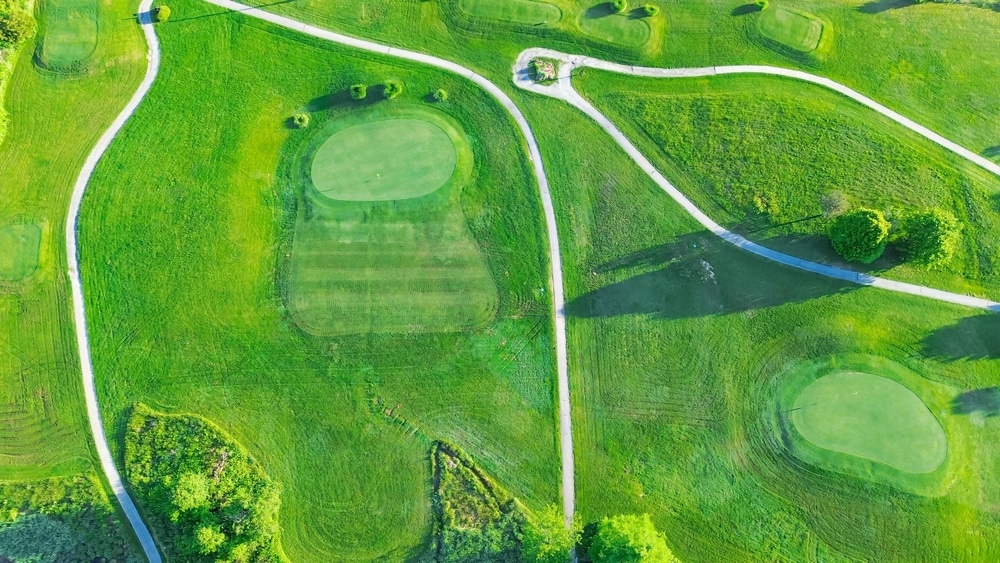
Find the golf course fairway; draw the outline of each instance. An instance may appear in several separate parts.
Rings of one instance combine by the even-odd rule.
[[[947,439],[942,427],[924,403],[911,391],[899,383],[883,377],[859,372],[840,372],[821,377],[806,387],[797,398],[791,418],[796,429],[806,440],[823,449],[864,458],[885,464],[908,473],[930,473],[940,466],[947,454]]]

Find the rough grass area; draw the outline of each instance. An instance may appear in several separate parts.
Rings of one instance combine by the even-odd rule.
[[[44,0],[43,6],[38,55],[42,64],[47,68],[58,71],[79,70],[94,53],[97,47],[100,3],[98,0]]]
[[[133,543],[127,530],[118,519],[110,500],[96,474],[89,472],[85,475],[23,482],[0,482],[0,557],[5,561],[22,562],[103,561],[137,562],[141,560],[140,551]]]
[[[103,419],[111,436],[123,430],[130,405],[140,401],[159,411],[193,413],[211,420],[253,454],[263,471],[281,485],[281,547],[291,561],[404,560],[431,544],[433,520],[431,467],[426,455],[433,439],[447,439],[473,453],[482,468],[529,506],[544,506],[559,499],[559,460],[553,404],[554,370],[542,212],[522,142],[506,112],[468,81],[442,72],[325,43],[195,0],[171,3],[174,17],[158,30],[164,57],[155,85],[100,164],[84,201],[80,226],[82,277],[87,288],[88,321]],[[496,317],[482,328],[450,333],[361,334],[318,337],[300,329],[286,306],[299,213],[308,212],[299,171],[291,166],[301,142],[330,121],[384,108],[426,104],[446,113],[466,132],[476,161],[456,207],[498,290]],[[354,102],[346,92],[353,83],[377,84],[388,76],[405,86],[397,100]],[[311,127],[291,130],[286,124],[290,115],[309,111]],[[447,104],[432,105],[423,98],[441,87],[450,93]],[[441,189],[430,198],[459,193]],[[387,218],[369,215],[370,225]]]
[[[587,35],[605,42],[630,47],[639,47],[649,41],[651,34],[650,26],[645,20],[633,17],[629,14],[619,14],[612,12],[606,2],[581,11],[578,18],[580,29]]]
[[[760,13],[757,20],[757,27],[760,33],[765,37],[797,51],[805,53],[815,50],[819,45],[824,29],[823,21],[812,15],[797,11],[778,7],[770,7]]]
[[[449,134],[437,124],[423,119],[403,118],[391,118],[351,126],[333,133],[319,148],[313,156],[310,176],[313,184],[319,192],[330,199],[350,201],[375,201],[408,199],[426,195],[446,184],[455,171],[457,160],[456,147]],[[467,141],[463,148],[468,151]]]
[[[1000,378],[1000,357],[980,347],[996,327],[973,311],[832,281],[774,265],[735,249],[700,229],[593,122],[559,101],[538,99],[524,101],[542,149],[559,216],[567,282],[569,342],[578,510],[584,522],[612,514],[649,512],[680,561],[923,560],[997,559],[1000,553],[988,538],[1000,532],[1000,521],[994,509],[1000,502],[1000,417],[948,416],[943,422],[950,441],[943,488],[938,481],[900,486],[804,461],[776,432],[773,421],[788,369],[804,362],[854,352],[890,358],[932,383],[919,397],[939,415],[963,392],[996,385]],[[887,370],[846,366],[848,370],[887,374]]]
[[[928,473],[938,468],[947,455],[947,439],[941,426],[932,414],[916,395],[897,382],[877,375],[853,372],[829,374],[808,385],[795,401],[791,418],[796,428],[805,439],[822,448],[883,463],[903,471],[914,473]]]
[[[692,80],[634,79],[589,70],[576,82],[581,91],[625,131],[651,161],[660,166],[667,178],[717,221],[773,246],[806,258],[839,264],[825,235],[830,225],[819,204],[823,195],[835,191],[845,193],[852,206],[884,210],[892,221],[906,211],[938,206],[957,216],[963,226],[961,246],[952,261],[936,274],[903,263],[893,251],[872,266],[875,271],[929,285],[988,295],[1000,289],[1000,218],[994,210],[1000,194],[1000,179],[854,103],[812,85],[764,77],[728,77]]]
[[[471,16],[479,18],[497,19],[525,25],[538,25],[555,24],[562,17],[562,12],[559,7],[550,3],[536,0],[459,0],[458,4],[461,10]]]
[[[0,281],[18,281],[28,276],[35,271],[38,263],[39,250],[41,239],[41,229],[37,224],[28,224],[9,225],[0,229],[0,261]]]

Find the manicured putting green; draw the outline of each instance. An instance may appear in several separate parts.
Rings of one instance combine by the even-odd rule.
[[[433,192],[448,182],[455,170],[457,159],[456,147],[448,134],[438,125],[422,119],[402,118],[376,121],[348,127],[335,133],[321,145],[314,156],[311,168],[311,180],[318,191],[330,199],[349,201],[378,201],[416,198]]]
[[[33,273],[37,266],[38,256],[41,237],[41,230],[36,224],[19,224],[5,227],[0,230],[0,280],[13,281],[22,279]]]
[[[819,44],[823,31],[824,24],[819,18],[805,13],[777,8],[768,8],[761,12],[757,21],[757,27],[762,35],[797,51],[808,52],[815,50]]]
[[[509,21],[515,23],[529,25],[553,24],[559,21],[562,15],[560,8],[552,4],[533,0],[460,0],[459,6],[462,11],[471,16]]]
[[[623,46],[634,47],[642,46],[650,39],[651,31],[649,25],[641,19],[632,18],[624,14],[607,13],[607,11],[601,4],[592,9],[582,12],[578,20],[580,27],[585,34],[603,41]]]
[[[98,2],[94,0],[46,0],[43,12],[44,20],[40,54],[46,66],[55,69],[70,69],[80,64],[92,55],[96,48],[98,28]]]
[[[824,376],[807,386],[797,398],[791,416],[795,428],[806,440],[823,449],[860,457],[885,464],[900,470],[912,473],[929,473],[940,466],[947,454],[947,439],[942,427],[924,403],[912,392],[900,383],[880,376],[856,372],[842,372]]]

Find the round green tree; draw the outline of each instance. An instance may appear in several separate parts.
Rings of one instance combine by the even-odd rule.
[[[308,114],[301,113],[293,116],[292,120],[295,127],[301,129],[307,128],[310,123],[310,119]]]
[[[402,83],[396,80],[387,80],[384,84],[384,94],[386,99],[394,99],[398,97],[402,92],[403,88]]]
[[[625,12],[628,8],[627,0],[613,0],[610,2],[610,6],[613,11],[620,14]]]
[[[655,5],[651,4],[647,4],[643,6],[643,11],[646,17],[653,17],[659,13],[659,7]]]
[[[881,212],[874,210],[862,208],[842,214],[835,219],[830,229],[830,237],[833,248],[840,256],[849,261],[864,263],[870,263],[877,259],[883,254],[887,241],[890,225]]]
[[[157,22],[166,22],[170,17],[171,13],[171,9],[167,5],[162,5],[155,8],[155,14]]]
[[[433,100],[437,102],[445,102],[448,98],[448,92],[443,89],[437,89],[432,95]]]
[[[31,15],[24,11],[20,10],[4,11],[2,2],[0,4],[0,48],[6,47],[18,44],[33,36],[35,32],[35,22]]]
[[[657,531],[648,514],[641,515],[621,515],[605,518],[599,524],[588,553],[594,563],[673,563],[677,561],[667,546],[664,535]]]
[[[905,217],[902,223],[902,248],[907,259],[920,264],[930,266],[936,266],[948,261],[953,255],[958,243],[960,227],[955,218],[948,213],[937,209],[932,209],[913,214]]]
[[[523,531],[522,542],[522,550],[526,560],[541,563],[566,563],[569,554],[580,538],[580,529],[578,524],[574,522],[572,529],[567,529],[563,517],[562,511],[555,505],[549,505],[544,511],[528,519]]]
[[[352,85],[349,89],[350,97],[355,100],[364,100],[367,96],[367,86],[361,83]]]

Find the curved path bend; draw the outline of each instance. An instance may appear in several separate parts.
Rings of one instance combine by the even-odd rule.
[[[114,139],[134,112],[152,86],[158,72],[160,59],[159,44],[152,24],[150,12],[153,0],[142,0],[139,6],[139,19],[148,47],[146,73],[136,92],[90,152],[77,179],[72,193],[66,228],[68,270],[71,286],[73,311],[86,405],[91,431],[103,471],[114,494],[150,563],[161,563],[161,558],[152,536],[144,523],[117,470],[105,435],[97,399],[96,388],[89,346],[81,279],[78,262],[77,230],[80,206],[85,190],[98,163]]]
[[[706,229],[735,246],[772,261],[817,274],[854,283],[1000,313],[1000,303],[989,300],[887,279],[802,259],[771,249],[730,231],[716,223],[669,182],[611,121],[575,90],[572,84],[572,73],[576,68],[589,67],[622,74],[647,77],[676,78],[712,76],[722,74],[764,74],[789,77],[824,86],[855,100],[943,147],[1000,176],[1000,166],[945,138],[851,89],[831,80],[794,70],[763,66],[738,66],[670,69],[639,67],[624,65],[578,55],[572,55],[548,49],[535,48],[522,51],[513,68],[515,84],[523,89],[562,100],[577,108],[598,123],[651,178]],[[558,77],[552,84],[540,84],[531,80],[529,70],[531,59],[542,57],[558,61]]]

